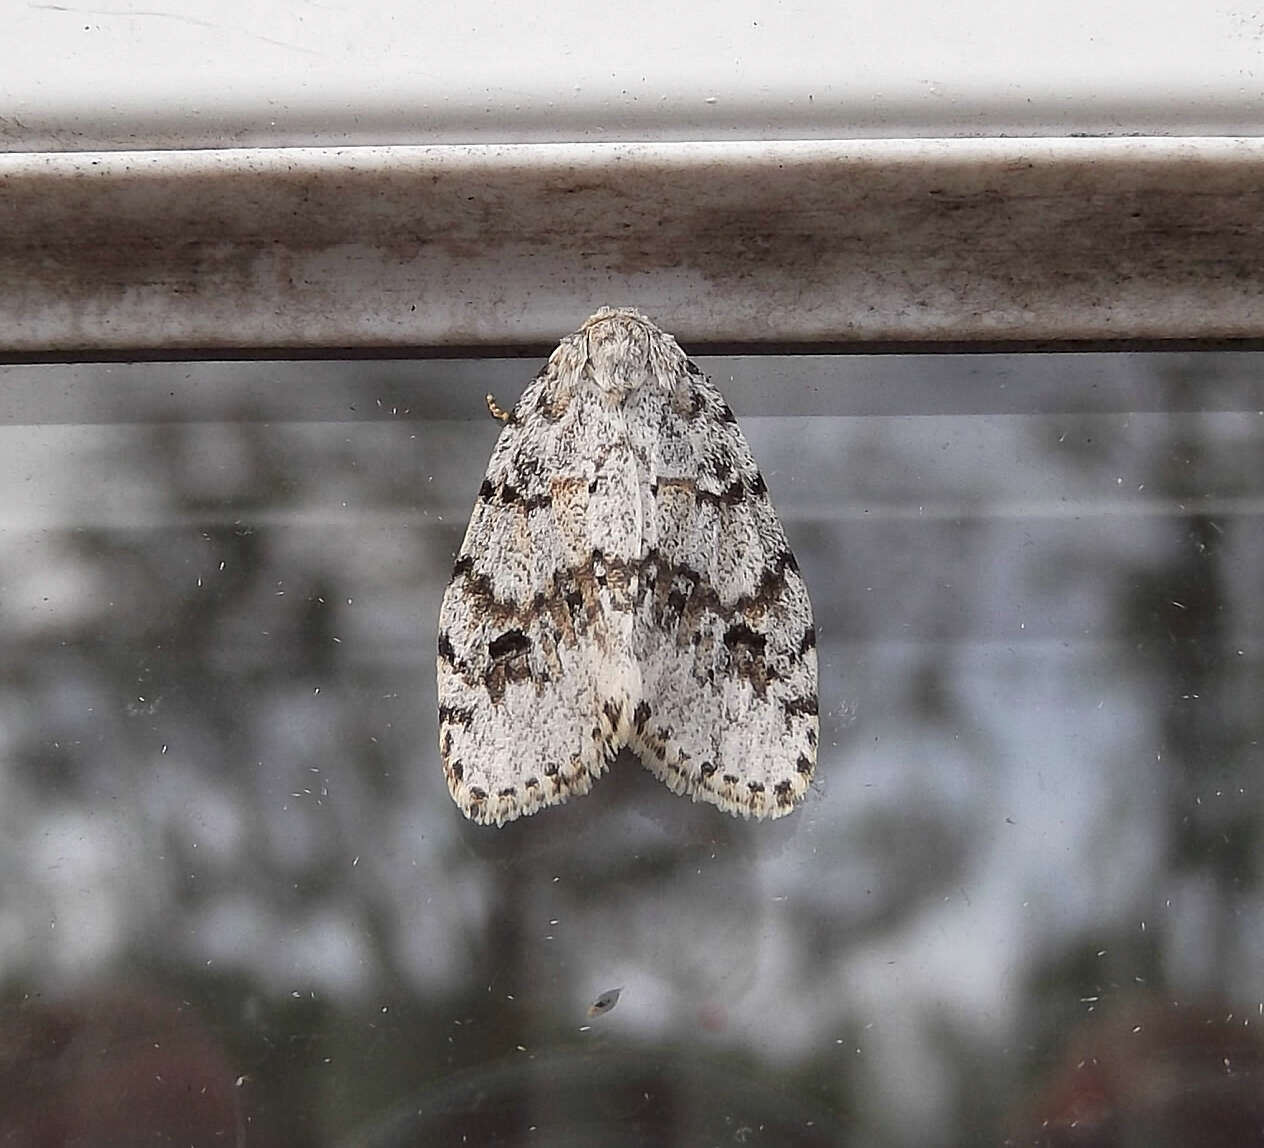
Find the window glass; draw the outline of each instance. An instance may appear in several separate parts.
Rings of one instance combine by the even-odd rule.
[[[775,823],[746,823],[675,796],[626,756],[586,796],[495,830],[467,823],[447,795],[436,744],[434,657],[437,607],[497,432],[482,395],[509,406],[537,366],[521,361],[176,364],[8,367],[0,381],[0,1142],[277,1145],[532,1144],[1238,1145],[1253,1141],[1264,1118],[1260,794],[1264,359],[1255,353],[1137,354],[699,358],[739,413],[815,603],[821,673],[820,767],[803,807]]]

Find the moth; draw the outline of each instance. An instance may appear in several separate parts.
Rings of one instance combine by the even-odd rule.
[[[453,800],[475,822],[498,825],[587,792],[625,746],[674,791],[749,819],[789,813],[806,793],[816,765],[818,728],[816,635],[808,593],[751,451],[726,400],[670,336],[636,310],[602,308],[560,344],[508,414],[488,404],[504,422],[441,605],[437,637],[439,746]]]

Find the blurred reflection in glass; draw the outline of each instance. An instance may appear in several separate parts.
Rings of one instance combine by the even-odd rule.
[[[1256,354],[704,360],[742,419],[814,596],[821,663],[822,747],[815,789],[794,817],[755,826],[677,799],[626,758],[583,799],[496,831],[468,824],[448,800],[435,745],[435,610],[497,427],[482,406],[487,390],[510,401],[537,365],[498,363],[211,364],[6,368],[0,376],[0,890],[0,1141],[117,1144],[127,1133],[192,1144],[729,1143],[904,1145],[1161,1143],[1156,1128],[1179,1128],[1183,1143],[1240,1143],[1256,1113],[1255,1032],[1261,1009],[1260,681],[1264,380]],[[590,1018],[589,1006],[614,985],[619,1007]]]

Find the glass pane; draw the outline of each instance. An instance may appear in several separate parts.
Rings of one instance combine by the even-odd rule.
[[[448,798],[435,744],[434,651],[438,602],[497,432],[482,395],[510,403],[538,365],[512,361],[15,367],[0,371],[0,987],[0,1143],[258,1145],[1246,1145],[1264,1124],[1260,797],[1264,357],[1247,353],[700,359],[740,415],[814,596],[821,663],[821,765],[804,807],[776,823],[748,824],[673,795],[626,756],[585,797],[496,829],[469,824]]]

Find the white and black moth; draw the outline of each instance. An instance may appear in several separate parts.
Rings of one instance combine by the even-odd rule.
[[[807,791],[817,756],[818,717],[816,639],[808,593],[747,442],[719,391],[668,335],[635,310],[605,308],[562,342],[507,416],[441,605],[438,638],[439,740],[448,787],[458,806],[475,822],[500,824],[586,792],[624,745],[672,789],[744,817],[775,817],[788,813]]]

